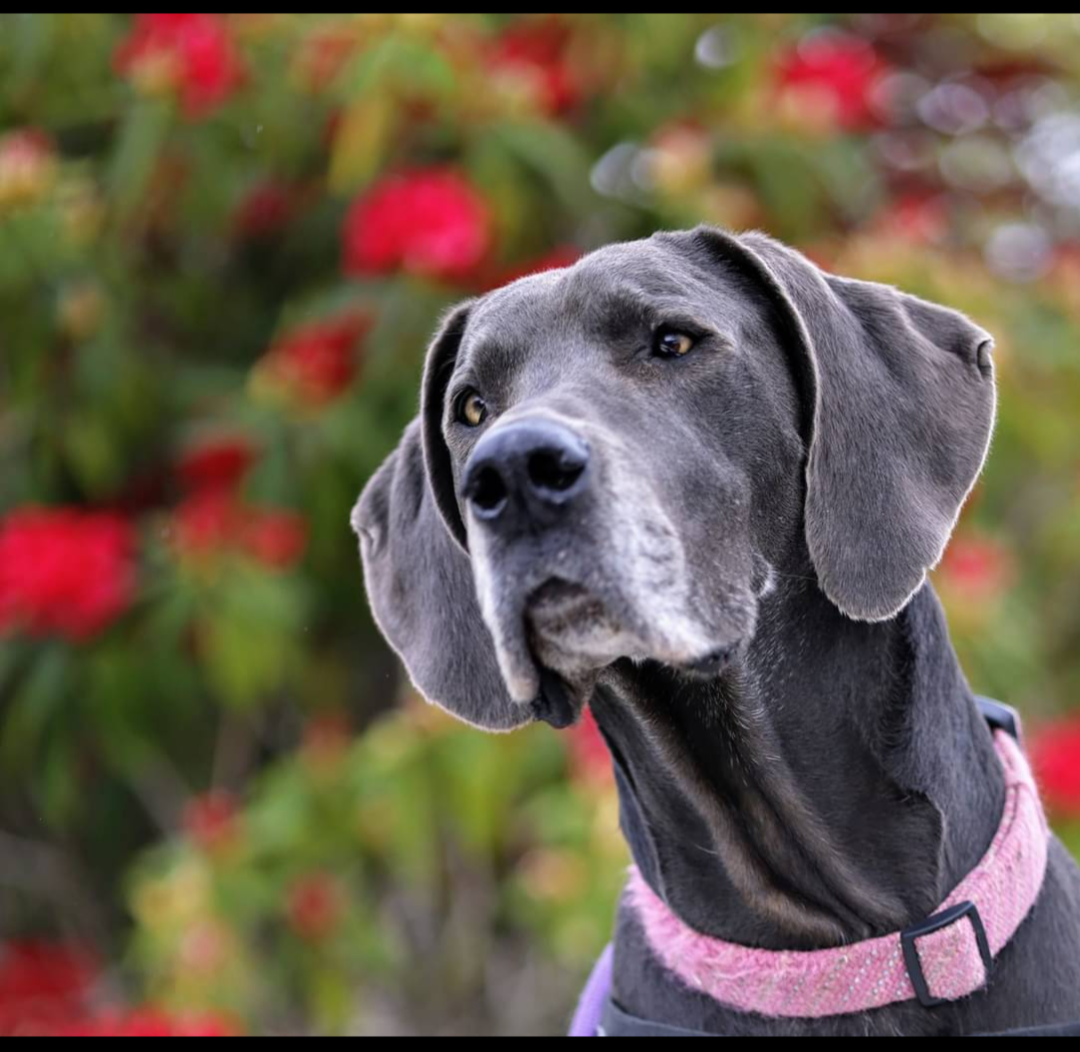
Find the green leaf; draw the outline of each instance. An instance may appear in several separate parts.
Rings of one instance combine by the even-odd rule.
[[[48,644],[41,647],[31,661],[29,669],[19,686],[11,703],[0,734],[0,756],[3,760],[3,766],[9,770],[25,771],[33,766],[38,746],[48,727],[64,705],[73,702],[70,689],[73,666],[70,651],[62,644]]]
[[[122,123],[108,178],[109,196],[116,213],[121,220],[127,219],[142,206],[145,193],[173,122],[173,106],[170,100],[159,98],[139,98],[130,109]]]
[[[533,121],[506,121],[495,123],[487,134],[504,150],[541,176],[556,193],[564,207],[575,213],[584,211],[595,200],[589,182],[590,159],[578,141],[562,125],[537,120]]]

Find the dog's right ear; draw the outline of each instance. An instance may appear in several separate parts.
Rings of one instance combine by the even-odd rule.
[[[812,411],[807,461],[804,518],[806,542],[823,593],[848,617],[866,622],[893,618],[924,584],[927,572],[937,564],[987,454],[994,421],[996,400],[992,359],[993,336],[963,313],[888,285],[829,274],[796,250],[757,230],[736,235],[705,224],[690,232],[690,243],[734,264],[754,280],[769,298],[792,346],[798,350],[796,367]]]
[[[358,534],[369,602],[377,625],[403,662],[415,687],[424,697],[464,721],[487,731],[507,731],[534,719],[530,706],[512,702],[499,672],[493,642],[481,616],[462,523],[454,491],[450,456],[441,435],[444,394],[472,305],[468,300],[449,313],[429,349],[425,367],[420,416],[409,423],[399,444],[366,485],[352,514],[352,525]]]

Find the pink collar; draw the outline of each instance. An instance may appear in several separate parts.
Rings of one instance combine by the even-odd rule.
[[[1045,872],[1049,831],[1029,764],[1017,742],[1005,731],[997,728],[992,737],[1005,774],[1006,796],[999,828],[981,861],[956,887],[931,918],[906,930],[834,948],[811,951],[776,951],[745,946],[697,933],[678,918],[648,885],[635,865],[630,865],[627,892],[656,957],[687,984],[732,1007],[769,1016],[814,1018],[861,1011],[918,998],[925,1006],[955,1000],[976,991],[987,982],[995,956],[1006,945],[1037,899]]]

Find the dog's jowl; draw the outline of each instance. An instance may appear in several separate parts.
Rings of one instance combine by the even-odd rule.
[[[570,267],[534,275],[458,305],[444,318],[427,354],[418,417],[363,492],[353,515],[375,619],[423,696],[477,727],[502,732],[535,720],[566,727],[590,705],[616,763],[624,828],[636,862],[616,917],[606,1018],[718,1034],[967,1034],[1080,1020],[1080,870],[1046,826],[1021,745],[986,721],[959,667],[927,573],[938,561],[988,450],[996,408],[991,335],[962,313],[883,285],[833,276],[767,235],[702,227],[600,248]],[[729,971],[754,977],[735,992]]]

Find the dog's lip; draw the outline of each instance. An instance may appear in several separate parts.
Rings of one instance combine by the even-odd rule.
[[[582,707],[575,703],[573,696],[564,680],[550,669],[538,664],[540,676],[540,688],[536,698],[529,705],[535,720],[546,722],[557,730],[566,728],[576,722]]]
[[[557,576],[551,576],[527,595],[524,606],[528,612],[558,612],[585,602],[597,602],[596,597],[584,586]]]
[[[527,594],[524,604],[524,614],[528,625],[533,631],[545,636],[562,636],[566,631],[580,630],[592,623],[599,622],[609,617],[609,608],[597,594],[582,584],[553,575]]]

